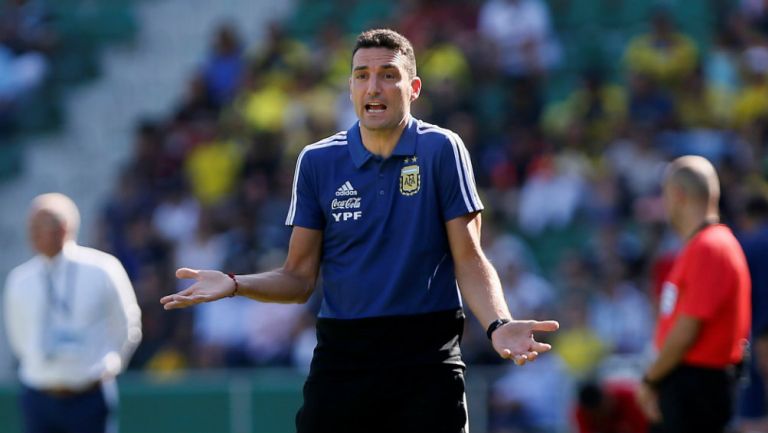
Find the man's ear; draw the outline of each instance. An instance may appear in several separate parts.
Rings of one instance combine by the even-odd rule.
[[[680,206],[685,206],[689,199],[688,195],[687,195],[685,190],[680,186],[673,183],[670,187],[670,197],[673,202],[674,203]]]
[[[410,83],[412,92],[410,100],[414,101],[419,97],[422,86],[422,82],[420,78],[417,76],[413,78],[412,78]]]

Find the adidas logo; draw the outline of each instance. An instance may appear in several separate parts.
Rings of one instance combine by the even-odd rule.
[[[358,193],[354,188],[349,181],[346,181],[345,183],[340,186],[337,190],[335,194],[337,197],[344,196],[356,196],[359,194]]]

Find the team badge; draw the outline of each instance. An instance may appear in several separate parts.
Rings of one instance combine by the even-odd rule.
[[[412,159],[406,158],[405,161],[407,163],[412,162],[412,164],[402,167],[400,178],[400,193],[406,196],[411,196],[417,194],[420,188],[420,170],[419,166],[415,164],[416,160],[415,155]]]
[[[679,291],[677,286],[668,281],[663,284],[661,292],[660,301],[660,312],[663,316],[667,316],[671,314],[674,310],[676,305]]]

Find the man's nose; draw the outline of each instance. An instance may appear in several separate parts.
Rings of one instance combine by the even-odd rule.
[[[368,83],[367,94],[370,95],[377,95],[380,93],[380,89],[379,80],[374,76],[369,79]]]

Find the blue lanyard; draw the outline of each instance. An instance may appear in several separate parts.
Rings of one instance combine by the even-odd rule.
[[[66,263],[65,271],[64,290],[57,296],[51,270],[47,270],[44,277],[46,281],[48,300],[54,311],[58,311],[67,316],[71,315],[75,291],[76,265],[73,263]]]

